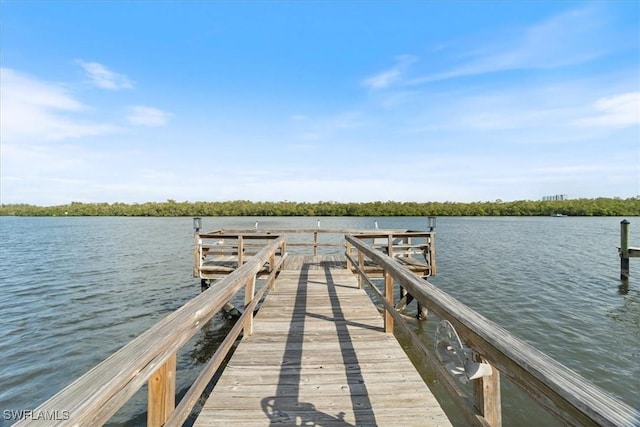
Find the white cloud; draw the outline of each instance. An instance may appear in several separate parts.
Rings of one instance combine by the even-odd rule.
[[[117,193],[109,192],[104,183],[117,181],[122,177],[135,178],[135,174],[126,173],[136,169],[135,159],[140,158],[140,154],[133,155],[122,150],[124,127],[115,126],[95,116],[101,113],[86,105],[65,85],[41,80],[12,69],[0,68],[0,159],[1,163],[0,196],[3,202],[25,202],[41,204],[67,203],[71,200],[96,201],[121,199]],[[137,106],[129,110],[133,123],[149,126],[160,126],[166,122],[167,113],[148,107]],[[98,136],[117,132],[121,134],[106,147]]]
[[[476,49],[475,58],[445,71],[432,73],[408,80],[405,84],[418,84],[458,77],[482,74],[507,70],[526,69],[546,69],[563,67],[584,62],[599,57],[608,52],[616,49],[624,43],[609,40],[599,29],[605,25],[604,17],[596,7],[587,7],[566,12],[552,17],[545,21],[521,30],[519,34],[504,36],[505,42],[492,42],[490,48],[480,47]],[[467,44],[463,49],[470,50]]]
[[[433,92],[423,87],[421,96],[414,96],[394,112],[402,121],[406,133],[425,133],[478,131],[491,133],[494,138],[508,136],[514,143],[531,142],[537,138],[539,144],[563,141],[568,142],[597,137],[605,138],[607,132],[620,128],[637,125],[640,121],[640,93],[633,91],[637,84],[637,77],[618,72],[594,78],[526,85],[505,82],[498,88],[490,90],[484,87],[461,90],[456,88],[443,92]],[[516,131],[521,132],[514,138]]]
[[[134,82],[125,75],[113,72],[103,65],[96,62],[87,62],[80,60],[76,60],[77,64],[81,66],[85,71],[91,82],[96,86],[104,89],[113,90],[128,89],[133,88]]]
[[[640,92],[630,92],[612,96],[600,98],[593,104],[592,109],[595,114],[574,121],[574,125],[589,127],[620,127],[631,126],[640,124]]]
[[[27,75],[8,68],[0,68],[0,90],[2,95],[0,99],[0,131],[3,143],[16,142],[59,140],[113,132],[116,128],[111,125],[86,121],[78,117],[89,109],[76,99],[72,95],[63,85],[59,84],[41,81]]]
[[[412,55],[401,55],[396,58],[396,64],[390,69],[364,79],[362,83],[363,85],[372,89],[384,89],[397,82],[400,81],[403,75],[410,65],[417,61],[417,57]]]
[[[157,127],[164,126],[169,118],[170,114],[159,109],[145,106],[130,106],[128,109],[127,121],[131,124],[152,127]]]
[[[64,86],[60,84],[47,83],[39,81],[24,74],[8,68],[0,68],[0,83],[2,86],[2,101],[13,102],[17,100],[39,107],[73,111],[83,110],[86,107],[70,96]]]

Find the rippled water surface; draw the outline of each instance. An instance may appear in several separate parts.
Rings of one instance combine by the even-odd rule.
[[[34,218],[0,217],[0,410],[33,409],[169,313],[200,293],[199,282],[192,277],[192,239],[191,218]],[[495,322],[633,406],[640,406],[640,259],[631,259],[631,279],[628,291],[620,290],[618,254],[620,218],[438,218],[436,231],[438,275],[430,281]],[[197,374],[211,347],[225,331],[224,319],[217,316],[209,326],[185,346],[178,359],[178,387],[181,391]],[[242,227],[251,229],[257,219],[261,227],[316,227],[316,218],[204,218],[205,229]],[[505,425],[535,425],[542,415],[515,391],[503,399]],[[144,425],[145,396],[138,396],[113,419],[113,424]],[[380,228],[425,229],[426,218],[376,218]],[[321,218],[321,227],[372,228],[374,218]],[[631,220],[631,245],[640,246],[640,216]]]

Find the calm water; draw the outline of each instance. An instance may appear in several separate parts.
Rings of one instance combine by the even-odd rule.
[[[192,239],[191,218],[32,218],[0,217],[0,410],[32,409],[200,292],[198,280],[192,277]],[[434,284],[634,407],[640,407],[640,260],[632,259],[629,292],[620,292],[618,254],[620,218],[437,218],[438,276],[431,279]],[[183,392],[229,324],[218,316],[179,353],[178,388]],[[505,425],[539,425],[546,416],[508,384],[504,384],[503,407]],[[144,425],[146,398],[143,390],[113,418],[113,425]],[[260,218],[260,227],[316,227],[316,218]],[[253,227],[256,218],[204,218],[204,229]],[[321,227],[372,228],[373,218],[321,218]],[[426,218],[377,218],[380,228],[400,228],[425,229]],[[631,220],[631,245],[640,246],[640,216]],[[415,323],[415,327],[430,335],[432,327]]]

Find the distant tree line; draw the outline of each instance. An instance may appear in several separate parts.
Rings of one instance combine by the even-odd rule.
[[[534,201],[526,200],[506,202],[501,201],[464,203],[454,202],[406,202],[382,201],[359,203],[317,202],[313,203],[284,201],[278,202],[254,202],[243,200],[216,202],[178,202],[174,200],[163,202],[153,202],[128,204],[122,203],[89,203],[73,202],[69,204],[43,207],[26,204],[0,204],[0,215],[31,216],[149,216],[157,217],[196,216],[432,216],[545,216],[558,214],[570,216],[640,216],[640,197],[625,199],[614,198],[576,199],[557,201]]]

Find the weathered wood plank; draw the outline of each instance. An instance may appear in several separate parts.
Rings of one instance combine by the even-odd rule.
[[[255,318],[253,335],[242,340],[195,422],[195,427],[238,425],[305,425],[312,422],[321,425],[450,425],[446,416],[394,337],[384,333],[383,318],[351,272],[326,267],[316,270],[303,263],[300,271],[285,270],[280,273],[275,288],[266,299]]]
[[[293,385],[297,387],[312,386],[320,386],[324,384],[340,385],[347,384],[345,377],[345,369],[329,369],[323,367],[321,376],[315,369],[307,368],[300,369],[292,368],[284,368],[279,371],[272,369],[267,370],[253,369],[243,369],[239,367],[230,367],[228,375],[218,381],[215,387],[243,385],[250,388],[262,384],[270,384],[284,386]],[[381,369],[375,374],[363,373],[363,380],[368,385],[374,384],[386,386],[371,388],[370,393],[386,393],[396,385],[401,388],[406,385],[417,384],[422,385],[423,381],[415,376],[415,371],[399,372],[389,365],[386,369]]]
[[[264,427],[282,425],[290,426],[295,425],[310,425],[343,427],[350,426],[356,426],[356,416],[360,425],[379,425],[398,426],[397,419],[403,419],[403,427],[419,426],[424,427],[424,425],[438,427],[451,425],[447,419],[442,419],[439,414],[431,414],[426,410],[427,415],[421,414],[420,418],[406,416],[407,409],[402,408],[394,409],[378,409],[354,410],[352,414],[346,414],[335,411],[321,412],[311,405],[308,406],[294,411],[284,411],[280,410],[276,413],[271,412],[268,417],[264,415],[266,411],[258,410],[248,410],[242,411],[222,409],[213,413],[202,413],[202,420],[221,425],[263,426]],[[271,408],[265,404],[267,411]]]
[[[393,398],[403,401],[409,400],[418,401],[429,399],[429,393],[425,392],[424,384],[416,382],[412,383],[390,383],[389,387],[379,387],[375,390],[370,390],[365,383],[349,384],[345,382],[316,384],[315,382],[310,384],[287,384],[282,386],[278,383],[272,384],[255,384],[248,386],[242,384],[234,385],[223,385],[217,384],[218,392],[225,393],[225,401],[212,402],[209,407],[225,408],[229,399],[236,398],[258,398],[266,396],[286,397],[294,400],[302,395],[319,396],[323,399],[330,400],[341,399],[351,396],[358,396],[365,397],[378,395],[393,401]],[[392,385],[398,386],[397,392],[389,393]]]
[[[241,386],[232,392],[228,389],[224,389],[226,394],[224,399],[213,399],[205,405],[208,410],[225,409],[232,407],[239,410],[258,409],[262,407],[264,397],[274,399],[278,410],[294,410],[299,409],[308,403],[312,404],[317,408],[333,408],[342,409],[345,413],[350,412],[354,409],[371,409],[379,405],[383,407],[396,409],[403,408],[408,412],[416,411],[412,416],[419,414],[416,402],[422,402],[430,397],[429,393],[419,393],[416,389],[403,392],[396,392],[384,394],[371,394],[366,390],[357,395],[350,393],[348,387],[340,392],[329,389],[330,393],[323,392],[324,390],[318,387],[309,387],[302,389],[289,388],[291,395],[282,396],[278,395],[278,386],[273,388],[258,390],[253,394],[248,394]],[[400,418],[397,425],[404,425]],[[345,401],[350,401],[346,406]]]

